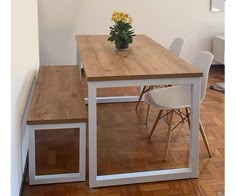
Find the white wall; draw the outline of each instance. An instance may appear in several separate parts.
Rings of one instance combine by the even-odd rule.
[[[141,33],[146,34],[168,48],[170,43],[175,37],[180,36],[185,39],[185,43],[182,56],[187,60],[191,61],[199,50],[205,50],[212,51],[212,35],[224,33],[224,12],[210,12],[210,0],[180,0],[176,1],[170,0],[150,0],[146,1],[128,0],[124,1],[110,0],[101,0],[97,1],[89,0],[39,0],[39,27],[40,49],[40,64],[76,64],[76,58],[75,41],[74,36],[77,34],[109,34],[109,27],[112,23],[110,20],[113,9],[130,13],[134,20],[133,24],[136,34]]]
[[[19,194],[22,177],[28,148],[27,133],[25,129],[23,117],[30,89],[35,73],[38,68],[39,64],[39,55],[38,32],[38,15],[37,0],[12,0],[12,54],[11,77],[11,196],[18,196]]]
[[[10,144],[11,134],[10,132],[11,128],[10,124],[11,120],[10,107],[10,79],[11,53],[10,55],[11,50],[10,46],[11,36],[10,26],[11,22],[10,17],[11,11],[10,13],[11,1],[0,1],[0,22],[1,26],[0,47],[0,55],[1,53],[0,62],[0,69],[1,87],[0,106],[1,110],[0,115],[0,122],[1,126],[0,131],[0,153],[1,157],[0,166],[0,171],[1,177],[0,179],[1,195],[6,195],[6,196],[10,195],[10,165]]]

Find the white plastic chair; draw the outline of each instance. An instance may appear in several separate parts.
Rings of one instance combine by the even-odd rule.
[[[178,56],[182,55],[181,54],[184,42],[184,39],[182,38],[175,38],[172,42],[170,46],[169,47],[169,51],[177,55]]]
[[[172,123],[173,115],[178,109],[185,108],[186,114],[184,114],[186,119],[187,119],[190,127],[190,122],[189,117],[190,113],[189,110],[191,102],[191,89],[190,85],[178,85],[166,88],[161,88],[155,89],[145,93],[144,98],[144,102],[160,110],[151,130],[149,137],[150,139],[155,129],[159,120],[167,115],[162,116],[163,110],[169,110],[168,139],[166,147],[165,156],[164,160],[167,160],[169,146],[172,132],[176,127],[172,128]],[[201,93],[200,97],[201,103],[205,96],[209,71],[213,59],[213,55],[209,52],[205,51],[201,51],[196,57],[192,64],[197,68],[203,72],[203,76],[201,79]],[[212,155],[207,139],[205,132],[202,125],[201,121],[199,121],[200,127],[200,131],[207,149],[210,157],[212,157]]]
[[[169,51],[173,53],[178,56],[182,55],[181,54],[184,42],[184,39],[182,38],[178,38],[180,37],[174,39],[169,47]],[[135,110],[137,110],[141,100],[144,94],[145,93],[154,88],[154,86],[144,86],[141,93],[139,97],[139,99],[136,105]]]

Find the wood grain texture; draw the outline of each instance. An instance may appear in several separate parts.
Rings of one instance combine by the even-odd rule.
[[[87,110],[85,105],[77,66],[40,66],[34,89],[31,103],[27,120],[27,125],[40,124],[70,123],[83,122],[87,121]]]
[[[98,154],[98,175],[125,172],[139,171],[168,168],[185,167],[188,165],[189,148],[189,140],[190,134],[187,121],[184,123],[173,132],[169,150],[169,156],[166,162],[163,161],[164,151],[166,145],[167,133],[167,126],[165,121],[161,120],[159,125],[151,140],[147,139],[153,124],[159,111],[152,108],[147,127],[145,124],[145,119],[147,106],[141,101],[137,114],[135,111],[135,103],[98,104]],[[224,145],[224,94],[207,88],[206,96],[201,106],[201,120],[206,132],[213,155],[210,159],[201,136],[199,136],[199,177],[195,179],[178,180],[117,186],[96,188],[90,189],[88,183],[89,179],[88,168],[88,156],[86,162],[86,182],[66,183],[30,186],[25,182],[23,196],[64,196],[105,195],[140,196],[144,195],[171,196],[224,196],[224,161],[224,154],[225,150]],[[57,154],[63,154],[65,150],[59,146],[57,139],[66,138],[65,142],[76,144],[73,138],[65,135],[70,133],[61,131],[59,135],[53,135],[53,139],[49,141],[48,134],[43,132],[37,135],[38,155],[42,161],[40,161],[38,166],[40,170],[44,169],[53,170],[50,165],[45,165],[46,162],[54,161],[55,166],[63,169],[62,165],[70,165],[70,168],[65,168],[65,170],[77,171],[75,165],[72,163],[73,159],[52,159]],[[216,82],[224,82],[224,70],[220,67],[212,66],[209,75],[208,86]],[[67,151],[74,151],[74,145],[67,145]],[[40,144],[45,145],[40,151]],[[50,152],[55,150],[55,154]],[[67,157],[72,155],[64,155]]]
[[[107,41],[108,36],[104,35],[77,35],[76,38],[77,44],[84,67],[87,81],[106,80],[113,80],[117,79],[121,80],[130,79],[164,78],[175,77],[197,77],[202,76],[202,72],[198,70],[185,61],[169,51],[145,35],[138,35],[134,37],[134,40],[127,50],[120,51],[115,49],[115,45]]]

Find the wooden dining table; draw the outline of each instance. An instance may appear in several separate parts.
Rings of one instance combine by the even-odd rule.
[[[88,113],[89,111],[88,120],[89,142],[88,146],[89,154],[89,187],[97,187],[117,185],[148,182],[168,180],[179,179],[194,178],[198,177],[199,155],[199,141],[198,137],[199,133],[200,97],[200,81],[203,73],[181,58],[172,53],[152,39],[145,35],[136,35],[132,43],[127,50],[117,50],[113,43],[107,41],[108,35],[76,35],[77,51],[77,62],[79,66],[83,66],[85,76],[88,86]],[[97,97],[97,88],[103,88],[118,87],[139,86],[139,87],[151,85],[165,85],[168,84],[187,84],[191,85],[191,121],[190,144],[189,163],[188,167],[183,168],[168,169],[149,171],[102,175],[98,175],[97,170],[97,103],[125,102],[138,100],[138,96],[101,97]]]

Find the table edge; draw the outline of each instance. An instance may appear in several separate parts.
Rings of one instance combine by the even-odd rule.
[[[111,76],[93,77],[88,77],[85,70],[84,69],[85,76],[87,81],[104,81],[121,80],[132,80],[149,79],[158,79],[165,78],[163,79],[178,78],[184,78],[199,77],[203,77],[203,73],[202,72],[194,73],[189,74],[189,72],[186,76],[186,74],[180,74],[176,75],[170,74],[164,74],[160,76],[155,75],[151,75],[129,76]]]

